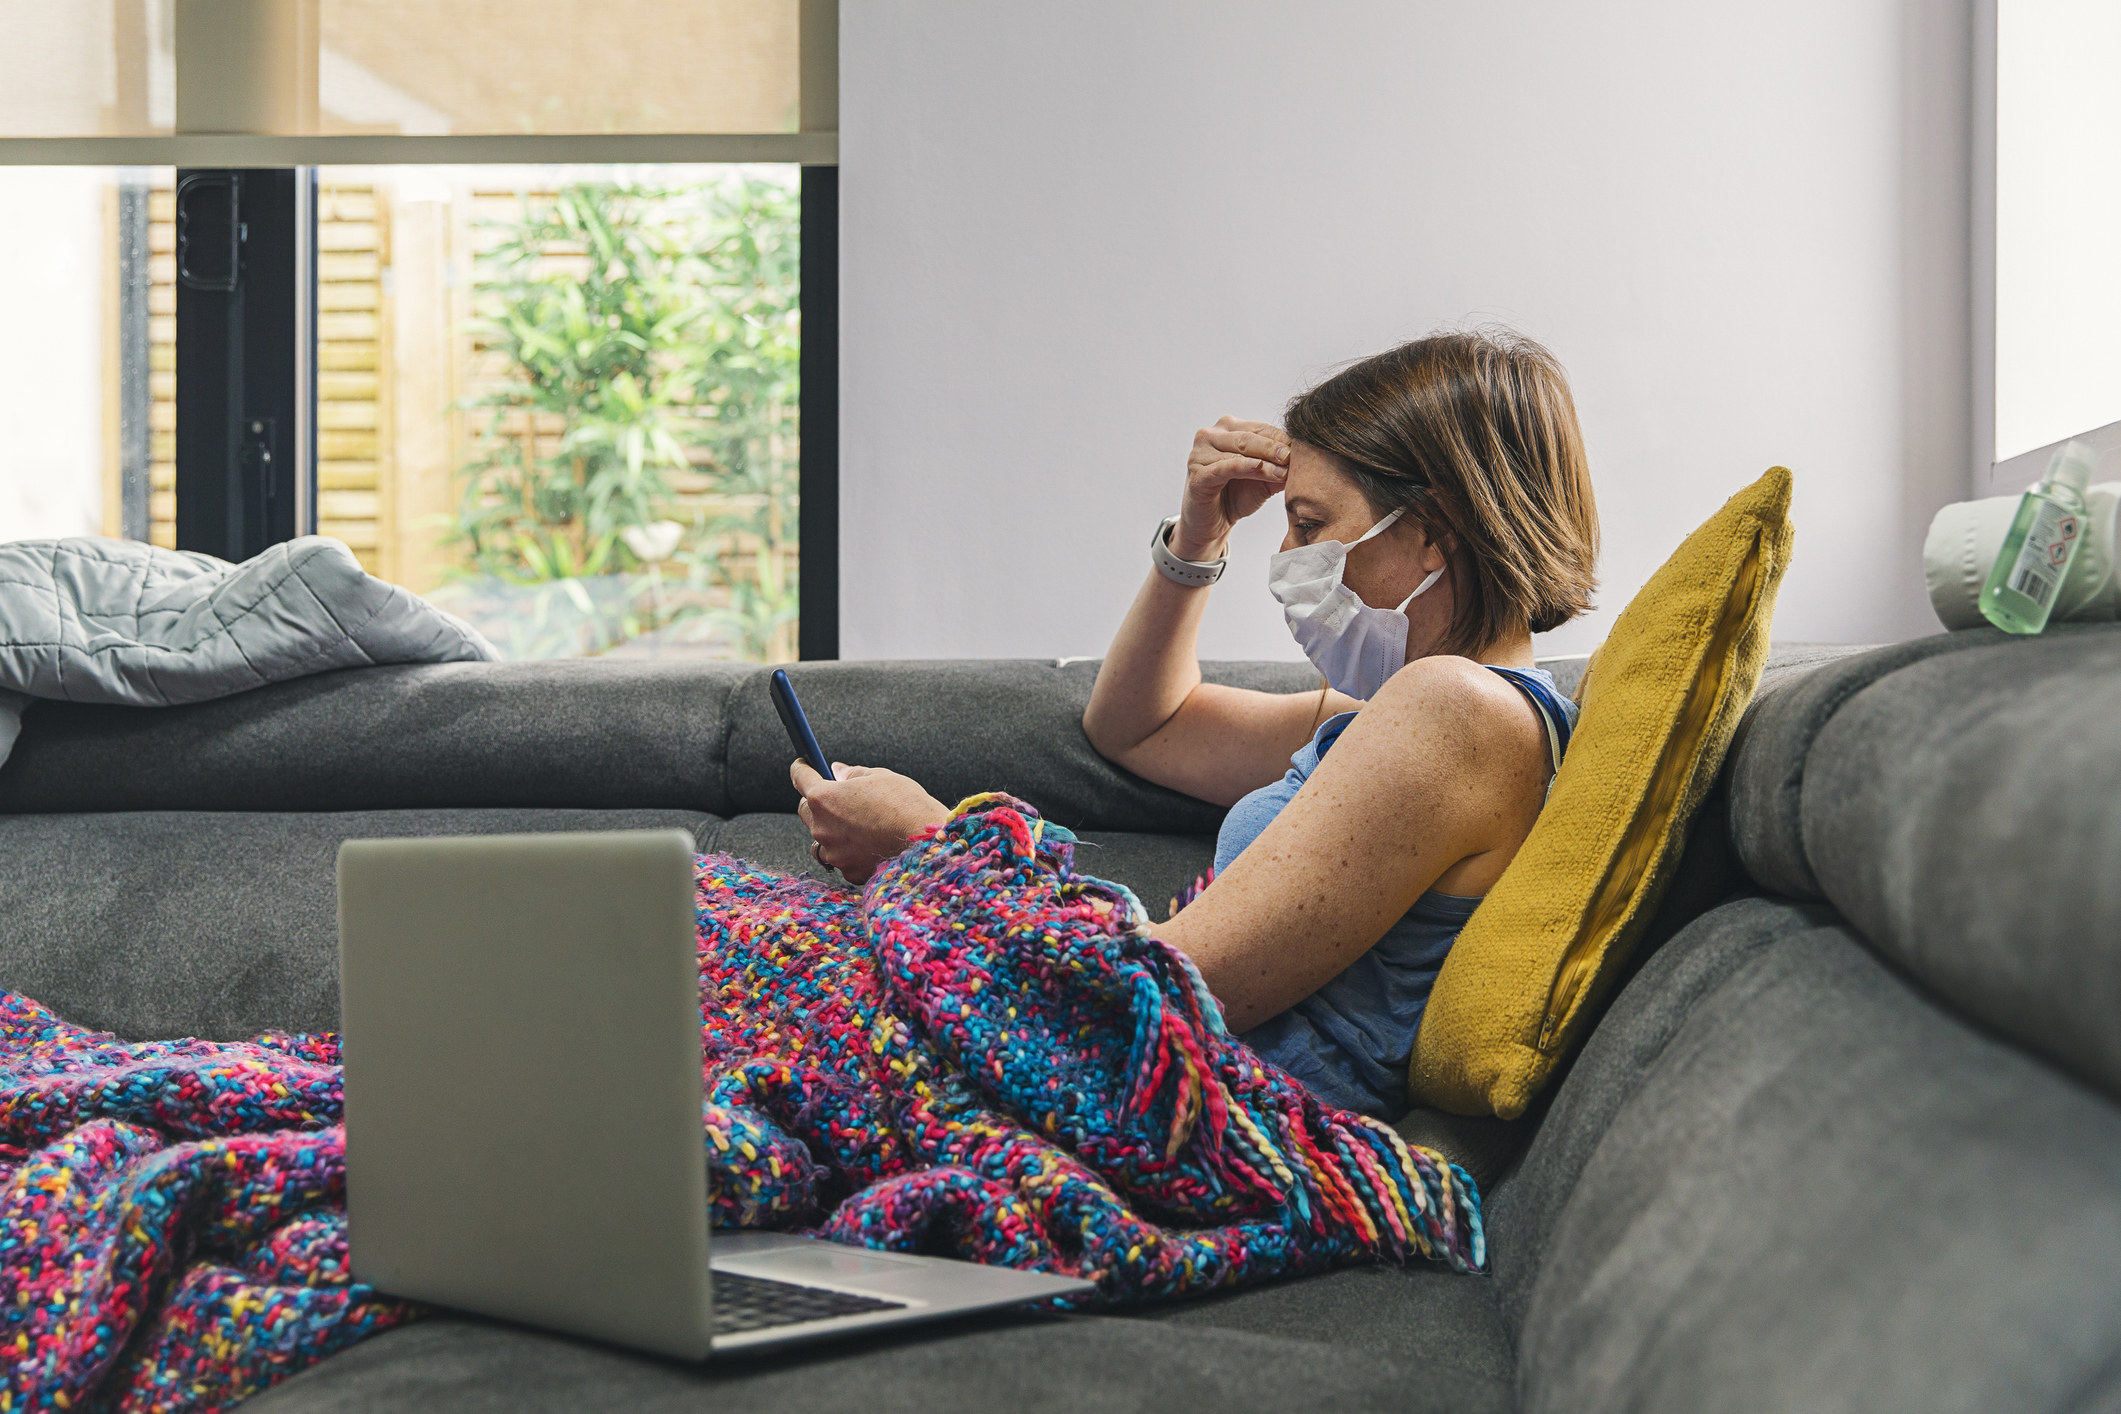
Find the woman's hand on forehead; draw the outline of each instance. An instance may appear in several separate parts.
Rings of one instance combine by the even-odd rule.
[[[1216,450],[1227,455],[1252,460],[1260,471],[1270,469],[1268,464],[1286,468],[1290,440],[1282,429],[1272,424],[1226,416],[1218,419],[1213,427],[1200,429],[1196,436],[1196,454],[1203,438]]]
[[[1220,556],[1236,522],[1253,513],[1281,488],[1286,477],[1290,451],[1287,435],[1275,425],[1224,416],[1212,426],[1197,430],[1188,460],[1185,492],[1178,526],[1174,528],[1170,543],[1173,553],[1186,560],[1207,560]]]

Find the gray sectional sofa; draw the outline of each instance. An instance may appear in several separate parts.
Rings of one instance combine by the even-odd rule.
[[[740,1364],[695,1368],[467,1319],[434,1318],[352,1348],[250,1402],[258,1410],[1136,1409],[2121,1411],[2121,625],[2012,641],[1983,629],[1875,649],[1778,652],[1647,946],[1549,1101],[1515,1127],[1409,1119],[1484,1175],[1492,1274],[1360,1268],[1161,1309],[1102,1316],[1015,1316]],[[707,848],[807,868],[763,672],[734,667],[471,664],[353,671],[168,711],[38,705],[0,779],[0,983],[131,1038],[334,1025],[333,854],[349,835],[683,824]],[[1006,787],[1082,833],[1081,862],[1159,904],[1207,864],[1218,811],[1116,772],[1092,753],[1077,726],[1093,663],[805,664],[794,676],[830,753],[915,774],[942,798]],[[1296,691],[1314,680],[1298,668],[1224,664],[1221,679]]]

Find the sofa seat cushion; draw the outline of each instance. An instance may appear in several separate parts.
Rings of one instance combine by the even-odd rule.
[[[1172,897],[1213,865],[1213,836],[1164,835],[1118,831],[1081,831],[1074,864],[1079,872],[1122,884],[1136,894],[1155,919],[1167,918]],[[809,835],[798,818],[791,814],[760,812],[740,815],[719,824],[700,840],[703,851],[719,852],[789,872],[819,872],[808,855]]]
[[[1481,1414],[1508,1409],[1507,1387],[1468,1373],[1306,1340],[1235,1330],[1193,1329],[1108,1317],[1006,1316],[692,1366],[497,1325],[443,1317],[405,1327],[352,1347],[242,1405],[257,1414],[483,1414],[574,1414],[587,1410],[626,1410],[641,1414],[721,1414],[738,1409],[920,1414],[980,1414],[1099,1410],[1164,1414],[1193,1409],[1268,1414],[1314,1409]]]
[[[268,1029],[325,1031],[338,1025],[336,853],[341,840],[359,837],[667,827],[687,828],[702,851],[726,853],[794,873],[820,873],[807,854],[808,834],[793,815],[749,814],[726,820],[699,812],[665,810],[437,809],[333,812],[129,812],[0,816],[0,985],[44,1002],[72,1021],[139,1040],[185,1036],[238,1040]],[[1212,838],[1095,831],[1084,836],[1078,867],[1132,888],[1160,919],[1169,897],[1212,863]]]
[[[1806,763],[1801,818],[1804,847],[1823,894],[1862,931],[1871,946],[1979,1023],[2070,1068],[2111,1095],[2121,1095],[2121,803],[2121,625],[2087,626],[2080,633],[1980,644],[1901,668],[1852,697],[1819,732]]]
[[[0,987],[29,995],[69,1020],[138,1040],[189,1036],[238,1040],[268,1029],[312,1032],[338,1027],[336,852],[347,837],[680,827],[710,838],[718,821],[692,811],[463,809],[328,813],[161,812],[0,816]]]
[[[1513,1378],[1514,1360],[1496,1300],[1497,1286],[1490,1277],[1455,1274],[1423,1262],[1402,1267],[1375,1265],[1357,1266],[1173,1304],[1146,1307],[1126,1314],[1182,1327],[1209,1328],[1296,1337],[1405,1360],[1424,1369],[1453,1371],[1479,1383],[1507,1389]]]
[[[1753,899],[1727,904],[1694,922],[1646,964],[1589,1041],[1524,1160],[1488,1207],[1503,1309],[1516,1337],[1519,1400],[1527,1411],[1673,1410],[2055,1411],[2115,1407],[2121,1387],[2112,1338],[2121,1310],[2121,1108],[1940,1010],[1879,962],[1830,908]]]

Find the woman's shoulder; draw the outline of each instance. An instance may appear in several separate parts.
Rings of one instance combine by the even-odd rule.
[[[1518,772],[1520,753],[1543,763],[1548,753],[1545,723],[1519,685],[1487,666],[1461,656],[1436,655],[1413,660],[1393,675],[1365,708],[1363,715],[1380,719],[1376,724],[1418,737],[1428,749],[1459,750],[1469,758],[1469,766]]]
[[[1552,769],[1546,720],[1514,682],[1470,659],[1438,656],[1419,659],[1395,673],[1361,714],[1363,731],[1350,730],[1334,753],[1354,758],[1347,763],[1364,776],[1388,783],[1406,799],[1422,799],[1427,809],[1404,814],[1409,826],[1436,832],[1431,840],[1452,863],[1430,886],[1451,894],[1482,894],[1494,881],[1538,816]]]
[[[1387,681],[1370,705],[1374,706],[1392,702],[1424,703],[1448,709],[1479,713],[1501,704],[1522,703],[1525,695],[1510,679],[1494,668],[1463,656],[1429,655],[1407,663]]]

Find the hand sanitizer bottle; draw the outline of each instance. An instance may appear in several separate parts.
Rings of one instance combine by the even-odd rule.
[[[2096,452],[2074,440],[2056,452],[2040,485],[2025,492],[1979,600],[1980,612],[1994,626],[2015,634],[2038,634],[2044,630],[2058,590],[2078,549],[2086,511],[2085,491],[2096,464]]]

